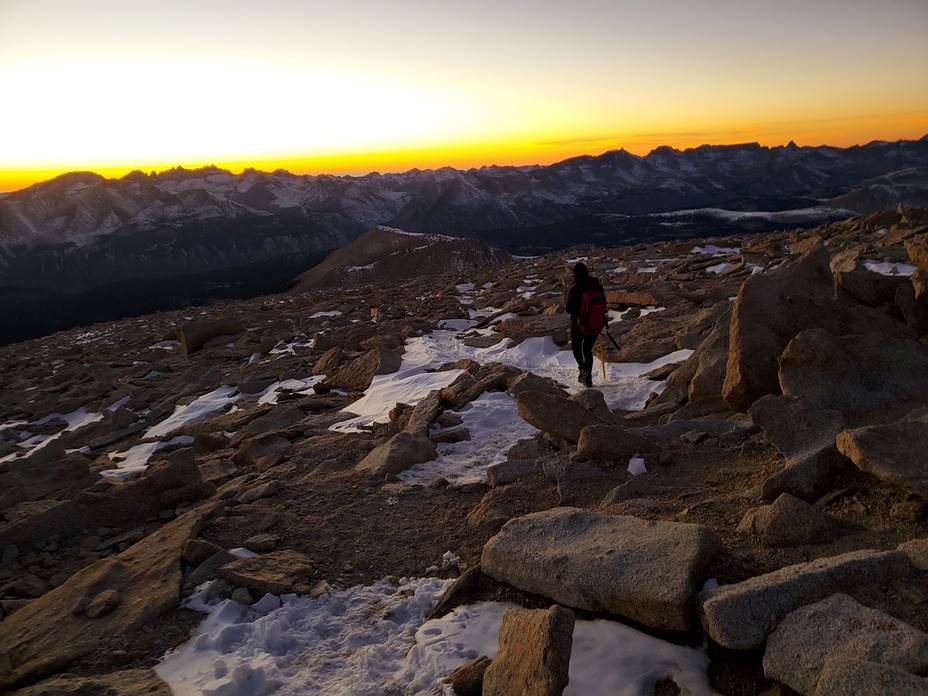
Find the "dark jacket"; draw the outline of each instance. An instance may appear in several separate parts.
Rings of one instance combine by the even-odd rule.
[[[581,306],[582,294],[589,289],[598,289],[602,295],[605,302],[606,298],[605,293],[601,284],[597,278],[590,276],[585,276],[579,277],[575,276],[574,283],[568,290],[565,305],[566,312],[570,315],[570,330],[573,332],[578,330],[577,322]]]

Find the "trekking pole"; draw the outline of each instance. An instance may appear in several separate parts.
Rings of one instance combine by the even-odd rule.
[[[599,337],[600,358],[601,362],[602,372],[602,378],[605,379],[606,378],[605,357],[605,351],[603,337],[602,332]]]
[[[604,332],[611,342],[616,349],[617,351],[621,351],[621,349],[619,345],[611,335],[608,331],[608,329],[604,329]]]

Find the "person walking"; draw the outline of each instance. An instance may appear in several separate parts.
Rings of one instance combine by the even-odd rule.
[[[588,388],[592,387],[593,350],[597,338],[605,326],[607,309],[605,293],[599,280],[591,276],[585,263],[577,262],[572,269],[573,283],[568,290],[564,307],[570,316],[570,338],[572,351],[579,368],[578,382]]]

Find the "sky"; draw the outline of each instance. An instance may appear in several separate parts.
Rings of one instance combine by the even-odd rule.
[[[641,156],[657,146],[746,143],[850,146],[877,140],[917,139],[928,133],[928,3],[924,0],[789,0],[746,2],[742,0],[573,0],[472,0],[466,4],[427,0],[261,0],[0,0],[0,77],[4,97],[0,115],[0,191],[15,190],[66,171],[91,170],[106,175],[213,164],[237,171],[249,166],[268,171],[281,168],[297,173],[353,174],[451,166],[546,164],[570,157],[622,148]]]

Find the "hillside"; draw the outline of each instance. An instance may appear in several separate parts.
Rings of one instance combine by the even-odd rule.
[[[543,645],[571,675],[566,693],[597,694],[627,683],[660,693],[850,693],[919,693],[928,672],[928,462],[928,210],[898,210],[798,230],[656,242],[537,257],[429,276],[373,278],[363,286],[317,287],[92,325],[0,348],[0,688],[25,694],[175,689],[234,694],[275,692],[448,693],[450,672],[484,654],[493,660],[487,678],[539,667],[529,658]],[[604,341],[590,390],[578,386],[562,305],[564,271],[581,259],[604,281],[617,350]],[[409,236],[408,244],[440,248],[443,240]],[[487,661],[470,665],[480,684]],[[535,612],[505,614],[509,602]],[[342,266],[335,256],[318,281]]]
[[[374,227],[356,240],[336,251],[319,264],[300,276],[295,287],[297,291],[320,287],[352,287],[378,282],[396,282],[409,278],[447,273],[466,274],[490,266],[504,264],[513,261],[508,253],[476,240],[412,233],[385,227]]]

